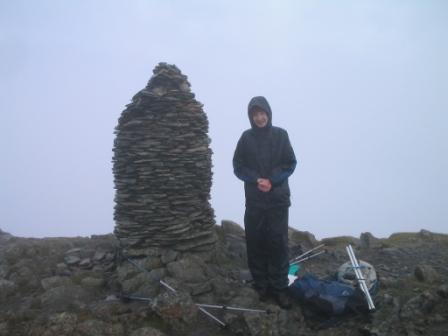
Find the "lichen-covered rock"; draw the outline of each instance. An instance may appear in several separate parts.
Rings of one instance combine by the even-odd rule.
[[[73,284],[72,280],[70,278],[66,277],[56,276],[51,277],[45,278],[41,280],[41,284],[44,289],[45,290],[49,290],[49,289],[61,286],[69,286]]]
[[[160,285],[159,282],[163,277],[166,273],[164,269],[157,269],[150,272],[149,274],[145,273],[140,273],[133,277],[129,279],[122,282],[122,289],[124,293],[131,294],[136,294],[148,297],[152,297],[158,294],[160,289]]]
[[[44,336],[48,336],[71,335],[76,328],[78,318],[76,314],[65,312],[64,312],[50,316],[48,326],[47,324],[47,329],[43,335]]]
[[[207,278],[205,272],[205,266],[199,258],[186,258],[172,262],[167,265],[167,270],[170,276],[178,280],[194,283],[200,283],[204,282]]]
[[[4,300],[9,296],[13,294],[17,289],[17,285],[12,281],[7,280],[3,279],[0,279],[0,304]]]
[[[93,299],[90,294],[79,285],[63,285],[55,288],[51,288],[41,295],[41,304],[44,306],[51,307],[52,310],[57,311],[63,311],[75,307],[79,307]]]
[[[167,335],[158,330],[151,327],[145,327],[136,330],[132,332],[130,336],[165,336]]]
[[[189,295],[183,292],[178,292],[174,293],[170,292],[165,292],[158,295],[151,304],[151,308],[167,323],[175,325],[178,330],[181,330],[196,323],[198,308]]]
[[[78,335],[83,336],[124,336],[124,327],[120,324],[112,324],[104,322],[99,320],[91,319],[92,320],[87,320],[81,323],[79,323],[76,329]]]

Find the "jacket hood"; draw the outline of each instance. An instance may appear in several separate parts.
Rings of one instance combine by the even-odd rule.
[[[251,99],[248,106],[248,115],[249,119],[252,129],[256,129],[258,128],[254,123],[252,118],[251,115],[252,110],[256,107],[260,108],[266,112],[269,118],[268,123],[265,128],[267,129],[271,128],[272,124],[272,112],[269,104],[266,98],[262,96],[256,96]]]

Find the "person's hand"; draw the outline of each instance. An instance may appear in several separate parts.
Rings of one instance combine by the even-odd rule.
[[[257,181],[257,186],[260,191],[264,192],[268,192],[272,189],[272,185],[269,179],[259,178]]]

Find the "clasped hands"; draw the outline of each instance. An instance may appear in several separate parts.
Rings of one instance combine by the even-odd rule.
[[[257,181],[257,186],[260,191],[264,192],[268,192],[272,189],[272,185],[270,180],[268,179],[262,178],[258,178]]]

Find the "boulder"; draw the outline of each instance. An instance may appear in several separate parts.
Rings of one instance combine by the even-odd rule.
[[[186,258],[176,261],[172,262],[167,265],[168,274],[172,277],[178,280],[194,283],[199,283],[204,282],[207,278],[204,272],[204,267],[203,263],[199,258]]]
[[[441,297],[446,299],[447,297],[448,299],[448,285],[446,284],[442,284],[444,285],[440,285],[437,289],[437,294]]]
[[[175,292],[177,293],[165,292],[160,294],[152,301],[151,306],[152,310],[156,312],[164,321],[173,326],[178,330],[181,330],[196,323],[198,308],[189,295],[183,292]]]
[[[290,244],[291,245],[299,245],[304,249],[309,249],[318,245],[319,243],[316,239],[314,235],[307,231],[300,231],[290,227],[288,229],[288,233]]]
[[[122,282],[122,289],[125,293],[130,294],[136,294],[148,297],[153,297],[158,293],[160,289],[160,285],[159,281],[165,274],[165,269],[157,269],[152,271],[148,274],[144,273],[137,274],[136,276]]]
[[[436,270],[432,267],[428,265],[417,265],[414,270],[414,274],[417,279],[418,280],[422,282],[432,283],[436,282],[440,280],[440,276]]]
[[[10,239],[14,237],[12,235],[8,233],[3,231],[0,228],[0,243],[3,244],[10,240]]]
[[[221,223],[222,231],[224,235],[232,235],[241,237],[245,237],[245,232],[243,228],[238,224],[232,221],[228,220],[222,220]]]
[[[0,279],[0,302],[1,302],[14,293],[17,289],[18,288],[16,284],[12,281],[6,280],[4,279]]]
[[[366,249],[373,248],[377,248],[381,247],[381,240],[373,236],[373,234],[369,232],[365,232],[360,234],[360,244],[362,248],[368,248]]]
[[[417,320],[421,318],[425,315],[431,312],[437,301],[437,297],[430,292],[426,291],[421,294],[410,299],[404,304],[400,312],[400,316],[402,320],[408,320],[413,321]]]

